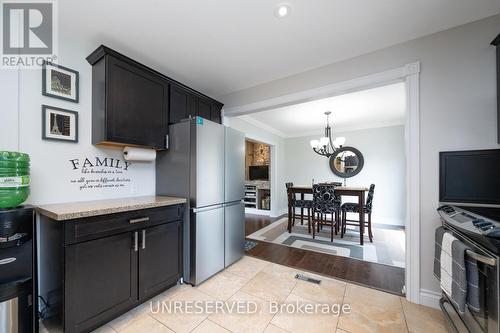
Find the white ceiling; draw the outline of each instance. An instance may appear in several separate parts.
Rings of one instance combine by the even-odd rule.
[[[325,0],[287,0],[292,9],[291,15],[284,19],[277,19],[274,15],[275,6],[280,0],[193,0],[189,1],[177,0],[60,0],[59,5],[59,31],[64,41],[70,40],[89,47],[89,53],[102,42],[192,87],[215,97],[369,52],[496,14],[500,12],[500,0]]]
[[[404,124],[406,103],[404,82],[385,86],[308,102],[243,116],[240,118],[282,137],[296,137],[314,135],[321,136],[326,123],[325,111],[331,111],[330,120],[334,134],[338,132]]]

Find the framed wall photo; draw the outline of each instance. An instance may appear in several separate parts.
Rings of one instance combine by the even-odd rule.
[[[45,105],[42,105],[42,140],[54,140],[78,143],[78,114],[77,112],[59,108]]]
[[[55,64],[44,62],[42,69],[42,95],[56,98],[77,103],[79,100],[79,74],[77,71]]]

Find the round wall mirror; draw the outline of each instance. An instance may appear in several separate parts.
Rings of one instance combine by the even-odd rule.
[[[362,169],[364,165],[364,158],[360,151],[353,147],[346,147],[339,148],[330,158],[329,165],[330,163],[330,168],[334,174],[338,176],[343,178],[347,178],[352,177],[358,174]]]

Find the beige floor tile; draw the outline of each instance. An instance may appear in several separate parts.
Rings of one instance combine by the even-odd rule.
[[[400,299],[400,297],[372,289],[367,288],[350,284],[347,284],[344,300],[344,304],[349,304],[351,308],[350,313],[341,315],[338,325],[338,328],[345,330],[352,333],[379,332],[389,333],[392,332],[398,333],[407,332],[406,324]]]
[[[309,277],[321,280],[320,285],[304,281],[298,280],[296,285],[292,292],[292,294],[320,303],[337,304],[342,304],[346,286],[346,283],[341,281],[309,273],[303,273],[308,277]]]
[[[131,310],[119,317],[113,320],[107,324],[115,331],[122,331],[126,327],[132,324],[150,311],[150,307],[149,302],[141,305]]]
[[[290,280],[286,278],[277,277],[271,274],[263,272],[260,272],[245,285],[241,290],[241,291],[263,299],[269,301],[283,302],[288,296],[291,292],[295,286],[296,282]]]
[[[301,313],[294,311],[291,313],[287,311],[281,311],[275,315],[271,322],[272,324],[284,329],[289,332],[296,333],[310,332],[321,333],[326,332],[330,333],[335,331],[339,317],[334,314],[310,313]],[[286,300],[283,306],[288,304],[296,308],[300,305],[307,305],[309,304],[314,306],[319,303],[291,294]]]
[[[298,273],[301,273],[301,271],[275,264],[271,264],[267,266],[246,284],[241,290],[241,291],[263,299],[269,301],[283,302],[288,296],[296,285],[297,281],[294,276]]]
[[[61,324],[57,318],[53,318],[46,320],[43,322],[39,322],[39,332],[42,333],[63,333],[62,327]]]
[[[184,290],[192,288],[192,286],[187,284],[179,284],[172,287],[160,294],[151,299],[149,302],[154,302],[166,300],[173,298],[174,295]]]
[[[199,290],[218,299],[225,300],[229,299],[233,295],[244,286],[249,279],[224,271],[204,282],[196,287]]]
[[[116,333],[116,331],[107,324],[93,331],[92,333]]]
[[[136,320],[132,323],[119,332],[122,333],[135,333],[139,332],[158,333],[174,333],[174,332],[150,316],[146,314],[141,316]]]
[[[192,330],[207,318],[208,314],[203,309],[201,313],[193,306],[199,305],[203,307],[209,302],[213,303],[216,299],[192,287],[188,287],[178,292],[168,299],[165,304],[174,304],[169,302],[186,302],[181,304],[186,304],[192,306],[193,308],[188,309],[190,313],[185,313],[185,311],[173,312],[173,305],[170,313],[165,307],[161,310],[157,308],[152,311],[150,315],[177,333],[189,332]],[[183,311],[187,308],[183,307]]]
[[[161,306],[159,302],[164,301],[170,299],[177,293],[187,288],[191,288],[191,286],[185,285],[177,285],[156,296],[149,301],[142,304],[119,317],[108,323],[115,331],[120,331],[128,325],[132,323],[143,314],[149,313],[153,310]]]
[[[266,328],[263,333],[289,333],[289,332],[272,324],[269,324]]]
[[[46,328],[44,324],[40,322],[39,325],[39,333],[50,333],[50,331]]]
[[[262,260],[247,256],[243,256],[240,260],[228,267],[225,271],[248,279],[252,278],[254,276],[264,268],[270,264],[270,263]]]
[[[440,332],[448,332],[448,329],[445,320],[441,311],[424,306],[408,302],[406,299],[401,299],[408,327],[410,333],[417,333]]]
[[[192,333],[232,333],[219,325],[207,319],[207,320],[203,321],[200,325],[193,330]]]
[[[227,307],[235,306],[233,304],[254,304],[249,306],[253,313],[237,313],[234,311],[231,313],[228,312],[224,313],[214,313],[209,318],[210,320],[227,329],[233,332],[250,333],[258,333],[264,331],[271,320],[273,316],[270,311],[270,303],[249,294],[239,291],[225,303]]]
[[[294,277],[298,274],[303,274],[304,272],[298,269],[272,263],[263,269],[262,268],[262,272],[268,273],[281,278],[285,278],[295,282],[298,280]]]

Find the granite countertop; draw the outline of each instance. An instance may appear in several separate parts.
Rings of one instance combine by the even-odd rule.
[[[124,212],[143,209],[167,206],[186,203],[186,199],[184,198],[161,196],[143,196],[141,197],[134,197],[113,199],[90,201],[42,205],[37,207],[37,211],[41,214],[46,216],[54,220],[60,221],[109,214]]]

